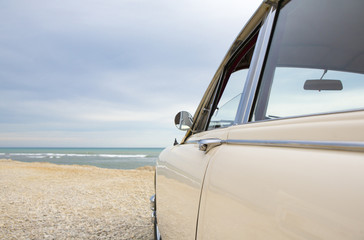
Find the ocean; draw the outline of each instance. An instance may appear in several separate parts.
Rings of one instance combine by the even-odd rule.
[[[154,166],[159,155],[163,148],[0,148],[0,159],[9,159],[26,162],[48,162],[58,164],[75,165],[89,165],[102,168],[119,169],[133,169],[144,166]]]

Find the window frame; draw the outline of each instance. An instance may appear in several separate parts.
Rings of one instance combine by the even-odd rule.
[[[252,105],[257,85],[257,79],[259,78],[260,70],[262,67],[262,61],[266,54],[267,45],[272,27],[272,23],[274,18],[278,0],[263,2],[240,32],[227,53],[204,94],[200,103],[196,110],[193,119],[193,124],[190,130],[188,130],[181,142],[181,144],[185,143],[190,137],[196,134],[207,131],[208,124],[212,114],[211,107],[214,102],[218,84],[223,76],[225,68],[229,60],[233,58],[239,46],[245,42],[257,28],[258,30],[258,36],[250,65],[248,76],[243,89],[243,97],[239,100],[239,104],[235,120],[236,124],[248,123],[249,122],[244,120],[250,113],[250,109]]]
[[[270,54],[272,40],[274,36],[278,19],[280,15],[280,10],[287,4],[293,0],[280,0],[275,9],[273,17],[272,27],[270,28],[269,39],[266,44],[264,57],[260,60],[261,62],[260,69],[257,76],[254,81],[257,85],[250,90],[253,92],[253,97],[247,105],[247,111],[242,111],[243,117],[241,124],[247,124],[264,122],[298,118],[307,117],[327,115],[342,113],[348,113],[362,111],[364,110],[364,108],[356,108],[340,110],[329,111],[324,111],[315,113],[303,114],[289,116],[277,118],[253,120],[255,113],[256,109],[259,108],[257,111],[266,112],[268,105],[270,97],[269,93],[272,86],[274,80],[273,77],[269,79],[268,87],[262,88],[262,82],[263,74],[267,66],[267,60]],[[260,95],[263,95],[262,99],[258,99]],[[260,93],[263,91],[265,93]]]
[[[239,63],[240,59],[242,59],[244,55],[242,53],[246,47],[250,48],[254,48],[245,85],[242,89],[242,95],[238,105],[237,113],[233,125],[236,125],[249,123],[248,119],[252,110],[253,102],[260,77],[261,71],[265,62],[266,56],[269,48],[268,47],[270,42],[276,16],[276,6],[272,6],[262,19],[262,20],[236,49],[236,50],[225,66],[221,74],[212,98],[211,109],[215,109],[209,112],[209,117],[205,124],[204,131],[212,131],[216,129],[207,130],[212,117],[219,102],[217,97],[222,95],[221,86],[226,79],[228,85],[228,79],[233,71],[235,62]],[[252,40],[255,44],[249,46]]]
[[[259,34],[261,27],[260,23],[254,30],[237,48],[235,52],[226,64],[218,82],[212,98],[211,110],[207,121],[204,130],[206,131],[215,130],[213,129],[208,130],[211,119],[215,112],[223,94],[226,87],[229,83],[230,78],[233,73],[235,69],[248,53],[254,48],[252,56],[253,59],[255,49],[258,39]],[[244,85],[241,90],[244,92],[245,86],[248,80],[248,76]],[[241,103],[240,100],[237,109],[237,114]],[[235,116],[233,125],[237,124]],[[241,68],[244,69],[248,69],[251,67],[247,66],[247,68]],[[250,61],[251,66],[252,61]]]
[[[240,102],[235,121],[238,124],[246,124],[250,123],[251,114],[253,113],[255,104],[256,97],[260,86],[260,81],[262,73],[263,72],[268,53],[277,18],[278,14],[277,13],[278,5],[273,5],[268,12],[264,18],[262,26],[260,30],[257,42],[254,51],[252,59],[251,64],[247,78],[246,85],[244,88]]]

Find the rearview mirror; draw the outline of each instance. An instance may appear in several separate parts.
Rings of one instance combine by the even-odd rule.
[[[184,131],[189,130],[192,126],[193,121],[192,116],[189,112],[184,111],[180,111],[175,117],[174,121],[177,128]]]
[[[343,89],[343,86],[341,81],[339,80],[333,80],[323,79],[325,80],[319,79],[315,79],[311,80],[306,80],[304,84],[304,90],[318,90],[316,91],[328,90],[339,91]]]

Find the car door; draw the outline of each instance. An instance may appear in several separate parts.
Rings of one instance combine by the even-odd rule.
[[[227,138],[208,152],[214,153],[209,163],[204,182],[200,205],[197,239],[364,239],[364,233],[364,87],[363,42],[364,38],[362,9],[364,5],[363,1],[310,0],[304,1],[292,0],[281,2],[267,56],[261,62],[263,71],[255,77],[256,90],[252,89],[254,101],[246,101],[246,106],[240,115],[241,124],[229,127]]]
[[[234,125],[236,121],[236,115],[244,90],[244,86],[248,85],[249,74],[255,65],[256,60],[253,55],[260,51],[261,42],[265,33],[262,26],[266,14],[269,9],[269,5],[264,6],[257,14],[255,19],[248,24],[249,30],[242,33],[228,53],[210,85],[194,117],[194,124],[182,143],[168,148],[161,153],[157,162],[156,197],[158,226],[163,239],[195,239],[198,221],[201,192],[207,167],[210,160],[215,154],[215,150],[208,151],[210,147],[222,140],[227,140],[228,134],[227,127]]]

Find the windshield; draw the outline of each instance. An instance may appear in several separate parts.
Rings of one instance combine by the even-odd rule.
[[[286,2],[280,10],[264,72],[255,110],[252,120],[261,120],[275,118],[360,109],[364,108],[364,18],[362,12],[364,8],[364,0],[320,0],[310,0],[302,1],[294,0]]]

